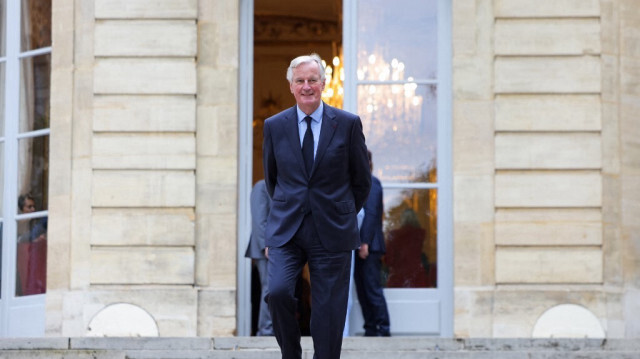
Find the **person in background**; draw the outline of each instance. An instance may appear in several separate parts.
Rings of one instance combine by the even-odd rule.
[[[16,296],[39,294],[46,293],[46,274],[47,252],[47,235],[48,217],[42,217],[18,222],[18,232],[16,262],[17,271],[16,290]],[[34,198],[29,194],[23,194],[18,197],[18,209],[21,214],[27,214],[36,212],[36,206]]]
[[[28,193],[18,196],[18,210],[20,214],[26,214],[36,212],[35,201],[32,195]],[[31,220],[27,221],[18,221],[18,243],[23,243],[32,241],[31,234],[35,221]]]
[[[35,212],[35,201],[32,195],[30,194],[23,194],[18,197],[18,208],[19,206],[20,213],[31,213]]]
[[[390,322],[388,310],[381,283],[380,273],[381,265],[381,257],[385,252],[385,245],[382,227],[383,205],[383,192],[381,184],[378,178],[372,175],[372,186],[367,200],[364,205],[364,216],[360,233],[361,245],[355,257],[354,276],[354,281],[364,320],[365,336],[390,336]],[[368,150],[369,166],[373,170],[372,155]]]
[[[252,258],[259,273],[261,287],[261,291],[259,309],[258,324],[256,336],[274,336],[270,312],[265,301],[268,288],[268,274],[267,269],[268,265],[268,261],[265,255],[265,232],[267,220],[271,204],[271,200],[267,192],[264,180],[260,180],[254,186],[251,192],[250,199],[250,205],[252,224],[250,240],[245,253],[245,257]]]

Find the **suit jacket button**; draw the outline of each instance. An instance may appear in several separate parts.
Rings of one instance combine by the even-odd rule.
[[[303,207],[301,207],[300,212],[304,214],[305,212],[305,208]]]

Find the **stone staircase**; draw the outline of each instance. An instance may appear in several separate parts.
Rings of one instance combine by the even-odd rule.
[[[361,337],[345,338],[341,359],[465,359],[469,358],[494,359],[594,359],[598,358],[621,359],[640,358],[640,340],[626,339],[457,339],[420,337],[365,338]],[[271,337],[172,338],[84,338],[54,338],[0,339],[0,359],[32,358],[61,359],[190,359],[195,358],[218,359],[277,359],[281,357],[275,339]],[[302,339],[303,351],[302,359],[313,359],[313,347],[309,336]]]

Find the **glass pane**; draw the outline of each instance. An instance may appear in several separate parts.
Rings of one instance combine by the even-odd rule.
[[[47,128],[49,127],[50,92],[50,64],[51,55],[44,55],[22,59],[21,64],[20,120],[20,132],[25,132]]]
[[[17,280],[16,281],[16,296],[22,296],[46,293],[47,234],[47,227],[48,217],[17,221],[18,235],[17,242],[16,265]]]
[[[51,17],[52,13],[51,4],[52,0],[22,0],[22,19],[21,26],[23,34],[21,44],[22,51],[26,51],[51,46]]]
[[[4,203],[3,197],[4,193],[4,182],[5,178],[4,173],[5,173],[4,166],[4,142],[0,141],[0,173],[2,173],[2,175],[0,175],[0,218],[4,217],[3,211]],[[0,255],[1,253],[1,247],[0,249]]]
[[[47,210],[48,202],[48,179],[49,171],[48,167],[49,149],[49,135],[32,138],[28,138],[19,140],[18,145],[19,154],[18,175],[18,189],[20,194],[18,198],[18,213],[26,213]]]
[[[2,261],[3,255],[2,257],[3,247],[3,223],[1,219],[0,222],[0,299],[4,298],[4,293],[2,293],[2,277],[3,268]]]
[[[0,220],[0,299],[4,298],[4,293],[2,293],[2,277],[3,267],[2,262],[3,254],[2,256],[4,243],[3,240],[3,222],[4,221]]]
[[[6,15],[6,6],[7,0],[1,0],[0,3],[0,57],[6,56],[6,20],[7,22]]]
[[[4,137],[5,121],[5,98],[4,94],[6,77],[5,74],[6,63],[1,61],[0,66],[0,137]]]
[[[437,288],[437,191],[422,189],[384,189],[384,201],[385,211],[384,226],[386,249],[382,270],[383,282],[387,288]]]
[[[436,87],[432,85],[418,85],[409,83],[404,85],[358,85],[358,113],[361,117],[367,146],[372,153],[375,160],[374,173],[382,182],[429,182],[427,173],[436,167],[437,134]],[[430,181],[436,181],[435,177]]]
[[[404,76],[395,80],[404,80],[410,77],[417,79],[435,79],[437,67],[437,2],[420,0],[396,0],[391,7],[388,0],[369,0],[358,2],[358,71],[360,80],[379,80],[382,73],[374,71],[371,67],[375,64],[381,71],[385,71],[381,65],[387,63],[387,70],[391,70],[393,65],[400,66]]]

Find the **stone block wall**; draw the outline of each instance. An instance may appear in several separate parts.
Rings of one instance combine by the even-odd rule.
[[[51,205],[52,221],[47,303],[47,333],[51,335],[90,336],[87,331],[94,316],[110,304],[127,303],[140,307],[154,318],[161,336],[232,335],[235,330],[235,318],[237,130],[237,2],[184,0],[104,0],[86,1],[54,0],[54,59],[52,99]]]
[[[624,332],[627,337],[640,337],[640,294],[640,215],[640,122],[638,116],[640,112],[640,14],[637,1],[629,0],[612,1],[605,1],[607,13],[611,20],[609,24],[612,35],[607,41],[605,63],[610,70],[611,76],[606,78],[605,104],[608,116],[619,119],[606,129],[610,134],[609,146],[618,145],[619,155],[615,155],[615,147],[607,149],[608,153],[612,153],[612,160],[606,171],[607,189],[611,197],[612,213],[605,223],[607,236],[620,239],[608,249],[615,260],[611,265],[609,280],[613,283],[623,282],[624,286],[621,294],[615,293],[622,297],[622,308],[618,311],[624,319]]]
[[[631,187],[638,156],[634,148],[640,122],[625,120],[625,111],[638,106],[637,90],[640,79],[634,63],[637,56],[638,30],[637,4],[631,1],[571,0],[552,1],[480,0],[470,2],[454,0],[454,140],[455,336],[530,337],[538,320],[548,309],[561,304],[577,304],[595,315],[608,337],[637,337],[638,305],[630,305],[637,297],[637,286],[628,274],[637,275],[637,239],[631,223],[624,220],[637,216],[637,186]]]

